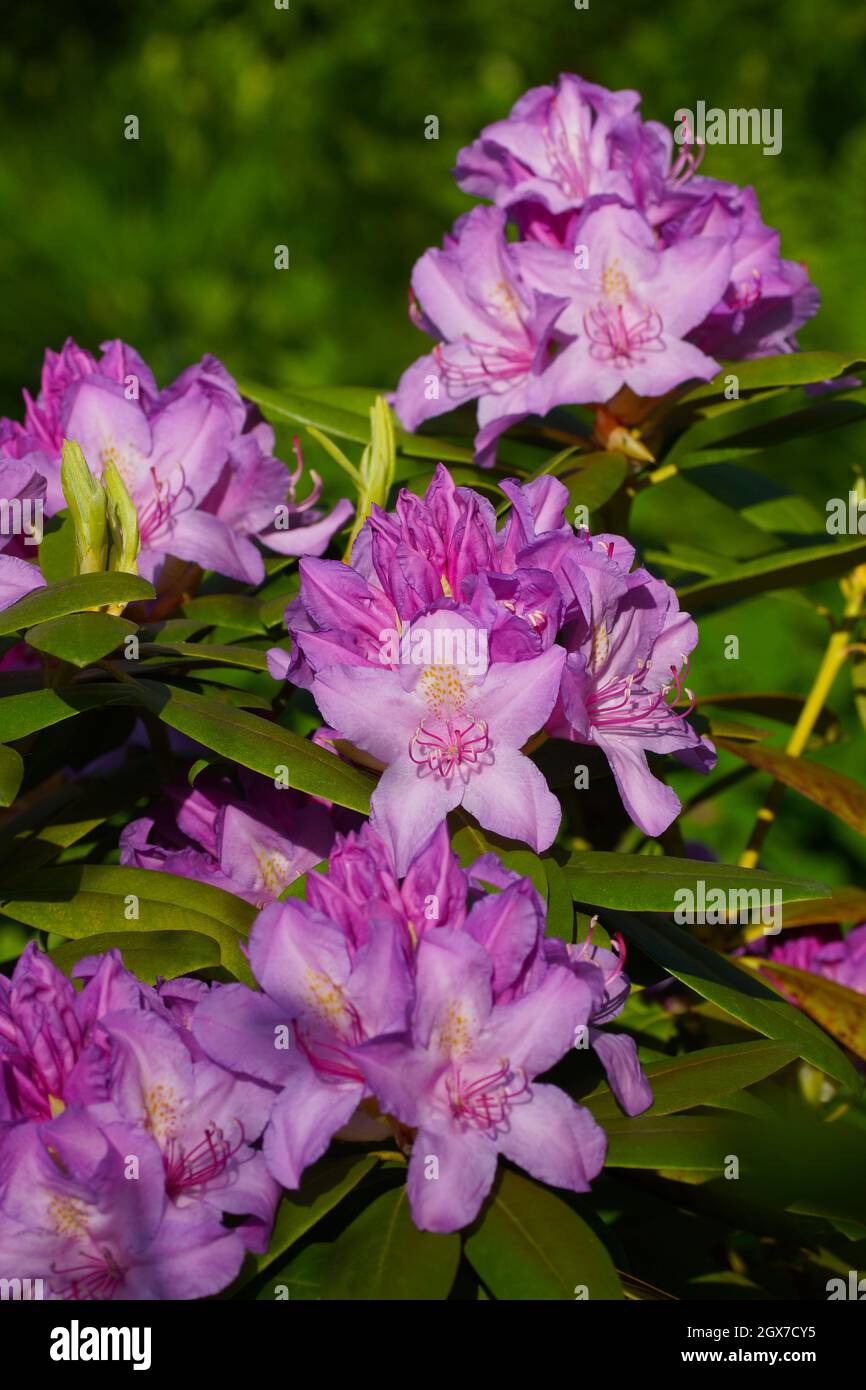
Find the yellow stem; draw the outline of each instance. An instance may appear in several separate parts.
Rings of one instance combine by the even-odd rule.
[[[801,755],[811,735],[835,680],[849,653],[852,623],[848,622],[844,628],[831,634],[820,668],[785,748],[787,755],[795,758]],[[785,790],[782,783],[774,781],[760,810],[748,844],[739,861],[740,868],[756,868],[762,847],[772,825]],[[856,617],[859,610],[859,602],[846,604],[845,617],[849,619]]]

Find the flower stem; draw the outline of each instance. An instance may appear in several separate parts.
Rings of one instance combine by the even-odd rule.
[[[785,751],[789,757],[795,758],[801,755],[812,733],[837,676],[850,653],[850,643],[855,619],[860,615],[864,595],[859,586],[854,585],[845,605],[843,626],[832,633],[811,689],[789,738]],[[739,861],[740,868],[756,868],[763,845],[772,826],[785,789],[782,783],[774,781],[759,812],[749,842]]]

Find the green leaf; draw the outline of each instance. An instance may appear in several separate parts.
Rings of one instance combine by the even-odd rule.
[[[193,598],[186,601],[181,610],[182,616],[208,626],[219,626],[235,630],[241,635],[264,634],[265,629],[260,616],[259,599],[243,594],[214,594]]]
[[[611,499],[620,489],[630,474],[628,462],[624,455],[615,451],[601,451],[596,453],[578,455],[556,469],[555,474],[568,489],[569,498],[566,510],[566,518],[573,521],[577,505],[585,506],[591,515]]]
[[[723,737],[718,739],[718,746],[733,754],[819,805],[861,834],[866,834],[866,789],[852,778],[831,768],[801,757],[794,757],[782,751],[759,744],[736,742]]]
[[[296,391],[272,389],[244,382],[241,386],[242,394],[255,402],[269,420],[284,420],[294,424],[312,425],[330,435],[367,445],[371,443],[369,413],[351,410]],[[397,453],[412,458],[427,458],[444,462],[473,463],[473,454],[471,449],[428,435],[413,435],[401,429],[395,429]]]
[[[39,548],[39,566],[47,585],[52,585],[62,580],[73,577],[78,573],[74,522],[65,508],[45,521],[42,543]]]
[[[548,854],[542,860],[548,879],[546,934],[570,943],[573,939],[574,923],[574,906],[568,882],[557,860]]]
[[[610,927],[617,926],[648,956],[700,995],[769,1038],[796,1046],[798,1055],[856,1091],[860,1091],[861,1081],[849,1060],[833,1041],[808,1018],[743,969],[695,939],[671,922],[658,926],[642,918],[624,915],[619,922],[606,924]]]
[[[134,682],[142,701],[166,723],[230,760],[275,779],[278,768],[286,766],[291,787],[326,799],[364,814],[369,814],[369,796],[375,784],[372,778],[336,756],[276,724],[217,700],[146,680]]]
[[[713,461],[719,450],[710,450],[678,459],[679,470],[686,470],[686,480],[689,486],[696,486],[711,498],[735,510],[744,524],[765,531],[812,537],[816,543],[826,537],[826,516],[805,499],[791,493],[777,481],[753,469],[728,461]],[[749,553],[755,554],[779,548],[779,537],[774,535],[772,546],[764,542]]]
[[[676,555],[685,553],[688,559],[695,555],[694,539],[708,538],[705,548],[714,567],[720,564],[722,572],[727,573],[734,564],[755,562],[760,557],[786,553],[782,541],[744,518],[730,495],[715,495],[698,483],[707,470],[702,469],[690,474],[673,476],[663,483],[643,490],[636,499],[634,519],[637,535],[643,547],[664,546]],[[675,535],[678,539],[671,543],[671,517],[676,517]]]
[[[350,1155],[307,1170],[297,1192],[284,1192],[277,1214],[267,1253],[256,1258],[258,1270],[263,1271],[288,1250],[351,1192],[376,1165],[378,1160],[373,1154],[358,1158]]]
[[[863,365],[866,359],[863,355],[838,353],[829,351],[813,351],[778,355],[754,360],[722,364],[719,373],[708,383],[693,389],[680,399],[677,406],[706,401],[724,395],[727,377],[736,376],[740,394],[771,388],[805,385],[846,375]]]
[[[777,418],[731,434],[723,434],[704,450],[699,450],[689,458],[694,462],[698,462],[703,452],[714,457],[723,452],[727,458],[747,456],[819,433],[859,423],[866,417],[866,406],[861,392],[859,398],[827,399],[787,413]],[[678,460],[680,467],[686,466],[686,459]]]
[[[782,963],[755,958],[748,962],[752,968],[760,969],[762,976],[778,983],[785,994],[793,998],[799,1007],[859,1058],[866,1060],[866,996],[830,979]]]
[[[738,1142],[744,1120],[738,1116],[735,1120],[710,1117],[655,1117],[650,1113],[630,1119],[612,1119],[604,1122],[609,1144],[604,1165],[612,1168],[691,1170],[709,1172],[722,1176],[727,1156],[732,1152],[732,1143]]]
[[[21,755],[14,749],[0,743],[0,806],[8,807],[13,804],[23,779],[24,767]]]
[[[255,918],[255,909],[241,899],[211,885],[155,871],[108,865],[66,865],[40,868],[37,873],[20,875],[4,882],[2,909],[7,916],[33,927],[75,940],[105,933],[196,932],[212,938],[219,944],[221,963],[245,984],[255,983],[240,944]],[[135,899],[139,917],[130,920],[127,915]]]
[[[142,644],[142,652],[175,653],[180,656],[214,664],[221,664],[256,671],[267,672],[267,652],[248,647],[202,642],[157,642]]]
[[[112,705],[127,705],[136,703],[134,693],[129,688],[110,682],[99,684],[63,687],[56,690],[47,688],[22,694],[3,697],[0,701],[0,742],[14,742],[42,729],[91,710]]]
[[[156,597],[153,587],[141,577],[120,572],[109,572],[79,575],[31,592],[0,613],[0,635],[21,631],[51,619],[114,603],[126,603]]]
[[[30,646],[81,668],[93,664],[120,646],[128,635],[137,632],[137,625],[121,617],[99,612],[79,612],[48,620],[26,631],[25,639]]]
[[[333,1245],[323,1271],[322,1298],[326,1300],[383,1301],[446,1300],[453,1283],[460,1257],[460,1239],[458,1235],[435,1234],[419,1230],[412,1221],[406,1185],[402,1185],[378,1197],[341,1235]]]
[[[272,1275],[256,1293],[256,1301],[280,1301],[286,1299],[296,1302],[321,1300],[321,1289],[325,1261],[330,1254],[331,1246],[325,1243],[315,1243],[307,1246]]]
[[[688,889],[698,898],[698,882],[704,882],[707,895],[711,889],[780,891],[784,903],[823,896],[827,891],[825,886],[815,881],[759,870],[749,870],[727,865],[666,856],[642,856],[602,851],[573,852],[562,867],[575,900],[603,908],[671,913],[681,905],[680,893]]]
[[[684,605],[692,609],[719,603],[733,603],[753,594],[791,587],[805,586],[847,572],[866,561],[866,539],[844,541],[838,540],[831,544],[787,549],[741,562],[735,568],[701,580],[678,590],[678,596]]]
[[[124,932],[97,934],[67,942],[51,951],[51,958],[65,973],[70,974],[73,966],[84,957],[116,949],[121,951],[125,967],[147,983],[154,984],[158,978],[172,979],[220,962],[220,947],[213,938],[197,932],[177,930],[142,933]]]
[[[480,1220],[465,1239],[465,1252],[475,1271],[497,1299],[512,1301],[574,1300],[578,1289],[585,1285],[589,1300],[620,1300],[623,1296],[616,1270],[604,1245],[578,1214],[547,1189],[507,1169],[501,1169],[492,1195]]]
[[[653,1091],[653,1103],[647,1115],[660,1116],[701,1105],[754,1084],[777,1071],[799,1056],[798,1049],[790,1043],[774,1041],[757,1041],[707,1048],[679,1057],[646,1064],[643,1069]],[[608,1119],[618,1119],[622,1113],[609,1087],[604,1086],[581,1101],[606,1128]]]

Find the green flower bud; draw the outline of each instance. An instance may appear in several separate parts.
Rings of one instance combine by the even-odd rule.
[[[394,479],[396,463],[396,446],[393,419],[384,396],[378,396],[370,409],[371,431],[371,443],[363,452],[360,465],[361,482],[355,520],[344,557],[347,561],[353,544],[374,503],[384,508]]]
[[[119,571],[138,574],[137,559],[140,543],[138,521],[136,509],[120,473],[112,459],[104,466],[103,479],[107,500],[107,512],[112,541],[109,566],[112,571]]]
[[[106,521],[106,497],[101,486],[91,473],[81,447],[74,441],[64,440],[62,447],[61,482],[74,528],[78,574],[102,572],[106,569],[108,554],[108,533]]]

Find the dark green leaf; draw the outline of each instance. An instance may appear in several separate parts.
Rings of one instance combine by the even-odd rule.
[[[4,881],[2,910],[16,921],[72,939],[122,932],[196,932],[212,938],[219,944],[221,963],[244,983],[255,983],[240,945],[255,916],[255,908],[221,889],[173,875],[127,867],[100,865],[68,865],[42,868],[32,875],[24,874]],[[137,918],[126,915],[137,910]]]
[[[94,663],[120,646],[128,635],[137,632],[137,625],[121,617],[99,612],[71,613],[42,623],[26,631],[25,639],[30,646],[82,668]]]
[[[548,878],[546,934],[568,942],[572,942],[574,925],[574,906],[568,882],[558,862],[548,854],[542,861]]]
[[[184,617],[209,626],[219,625],[245,635],[263,634],[265,630],[259,612],[260,605],[256,598],[243,594],[215,594],[193,598],[186,601],[181,612]]]
[[[116,949],[121,951],[125,967],[147,983],[154,984],[158,978],[171,979],[220,962],[220,948],[216,940],[198,932],[178,930],[147,932],[121,932],[91,935],[64,943],[51,952],[52,959],[68,975],[73,966],[84,957]]]
[[[847,572],[866,561],[866,540],[839,540],[831,544],[787,549],[742,562],[735,568],[696,582],[679,590],[678,595],[684,606],[693,609],[719,603],[732,603],[754,594],[789,587],[804,586]]]
[[[311,425],[330,435],[366,445],[370,443],[370,418],[367,412],[361,413],[295,391],[271,389],[245,382],[241,388],[244,395],[255,402],[269,419]],[[473,457],[472,450],[432,436],[411,434],[397,427],[395,431],[397,454],[414,458],[428,458],[444,462],[472,463]]]
[[[700,1105],[750,1086],[779,1070],[798,1056],[798,1049],[790,1043],[774,1041],[758,1041],[708,1048],[679,1057],[650,1063],[643,1067],[653,1093],[653,1103],[648,1115],[657,1117]],[[619,1118],[622,1113],[610,1089],[606,1085],[582,1101],[605,1128],[609,1119]]]
[[[866,360],[863,355],[825,351],[813,351],[785,354],[746,361],[722,364],[719,373],[709,383],[693,389],[679,401],[679,405],[708,400],[724,395],[727,377],[736,376],[740,393],[772,388],[810,384],[846,375],[863,365]]]
[[[11,742],[25,737],[39,730],[88,711],[108,705],[127,705],[136,703],[134,692],[127,687],[107,681],[103,683],[66,687],[55,690],[47,688],[23,694],[6,696],[0,699],[0,742]]]
[[[604,1126],[609,1142],[605,1163],[607,1167],[617,1168],[691,1170],[709,1172],[722,1176],[729,1154],[739,1152],[731,1146],[738,1142],[744,1120],[739,1117],[733,1120],[711,1117],[656,1117],[650,1112],[635,1118],[606,1120]]]
[[[330,1253],[331,1245],[323,1243],[315,1243],[305,1247],[301,1252],[272,1274],[255,1295],[256,1301],[314,1301],[322,1299],[321,1288],[325,1261]]]
[[[75,576],[30,593],[0,613],[0,635],[24,630],[54,618],[114,603],[124,603],[156,597],[152,586],[141,577],[119,572],[108,572]]]
[[[16,797],[23,778],[24,768],[23,761],[20,754],[14,749],[0,743],[0,806],[7,807],[11,806]]]
[[[748,870],[728,865],[664,856],[653,857],[601,851],[573,852],[562,868],[576,901],[605,908],[672,913],[684,900],[677,895],[688,889],[698,897],[698,881],[704,882],[707,894],[711,889],[780,891],[784,902],[820,897],[826,892],[825,886],[815,881],[759,870]]]
[[[373,1154],[359,1158],[347,1156],[307,1170],[298,1191],[283,1193],[267,1252],[257,1257],[258,1270],[262,1271],[279,1258],[349,1194],[379,1162]]]
[[[441,1235],[419,1230],[412,1221],[406,1186],[402,1185],[378,1197],[341,1235],[333,1246],[323,1271],[322,1298],[326,1300],[381,1301],[445,1300],[455,1278],[460,1255],[459,1235]]]
[[[694,938],[673,923],[658,925],[643,918],[623,916],[620,922],[607,920],[608,927],[620,926],[628,938],[662,967],[702,996],[772,1040],[789,1043],[797,1049],[798,1055],[843,1083],[859,1091],[860,1079],[846,1056],[830,1038],[808,1018],[747,972]]]
[[[162,642],[158,641],[142,646],[142,652],[176,653],[180,656],[214,664],[222,664],[245,669],[263,672],[267,671],[267,657],[265,652],[248,647],[201,642]]]
[[[291,788],[319,796],[365,814],[369,813],[369,795],[375,784],[369,775],[351,766],[336,756],[276,724],[214,699],[147,680],[135,682],[141,698],[163,721],[228,759],[274,779],[280,767],[287,767]]]
[[[464,1250],[474,1269],[496,1298],[512,1301],[573,1300],[584,1287],[590,1301],[622,1299],[623,1295],[613,1262],[601,1241],[574,1210],[545,1188],[509,1170],[503,1169],[481,1218],[466,1238]]]

